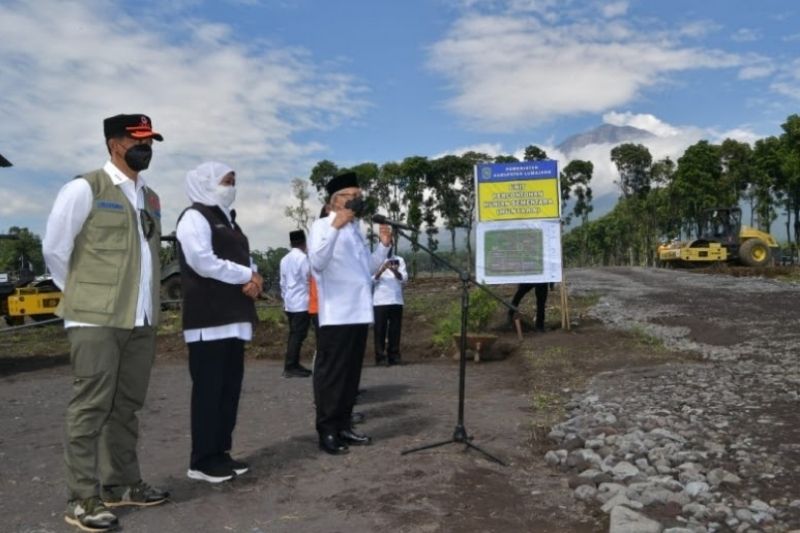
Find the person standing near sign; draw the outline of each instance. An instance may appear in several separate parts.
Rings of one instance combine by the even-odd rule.
[[[389,252],[389,257],[374,276],[374,285],[373,300],[375,320],[373,333],[374,337],[375,357],[376,366],[401,364],[400,344],[403,310],[403,285],[409,280],[404,259]],[[387,345],[387,332],[388,334],[388,348]]]
[[[280,260],[280,287],[286,316],[288,320],[289,328],[283,375],[288,378],[297,377],[309,377],[312,372],[300,364],[300,354],[303,342],[307,335],[310,320],[309,309],[310,300],[309,291],[309,285],[310,269],[307,255],[306,238],[304,230],[296,230],[289,233],[291,251]]]
[[[535,325],[535,329],[540,332],[545,332],[545,326],[544,324],[546,303],[549,289],[549,283],[520,283],[512,299],[512,305],[517,308],[525,295],[533,289],[535,292],[536,304]],[[513,310],[509,310],[509,319],[513,320],[515,314]]]
[[[72,378],[72,396],[66,412],[66,438],[64,454],[68,500],[65,522],[90,532],[116,529],[118,520],[108,507],[156,505],[165,502],[170,493],[152,487],[142,481],[137,454],[138,430],[137,412],[144,404],[155,354],[156,332],[160,307],[159,297],[161,213],[159,197],[147,186],[140,174],[151,162],[153,140],[162,141],[162,134],[153,131],[150,118],[142,114],[120,114],[104,120],[104,137],[109,159],[103,167],[69,181],[58,193],[48,220],[42,245],[44,258],[56,284],[65,293],[58,310],[69,337]]]
[[[316,221],[311,228],[308,251],[313,274],[317,283],[319,303],[319,341],[313,376],[316,410],[316,424],[320,449],[329,454],[338,455],[348,453],[348,444],[364,445],[371,443],[371,438],[352,430],[352,412],[358,390],[369,325],[373,320],[372,275],[386,259],[391,241],[390,226],[381,225],[379,231],[380,243],[371,255],[357,218],[363,213],[365,204],[355,173],[349,172],[332,178],[325,187],[329,197],[330,215]]]

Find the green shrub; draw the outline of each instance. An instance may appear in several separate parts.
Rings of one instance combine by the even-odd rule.
[[[473,288],[469,295],[469,306],[467,322],[467,333],[479,333],[485,330],[498,305],[496,300],[480,288]],[[437,322],[433,337],[434,344],[440,347],[446,347],[451,343],[452,336],[460,333],[461,327],[461,305],[460,300],[450,306],[445,316]]]
[[[276,328],[286,322],[285,314],[280,306],[274,306],[266,307],[258,306],[257,311],[259,321],[265,324],[269,327],[274,327]]]

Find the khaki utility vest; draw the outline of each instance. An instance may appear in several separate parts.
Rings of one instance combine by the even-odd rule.
[[[138,224],[153,225],[152,233],[148,241],[152,261],[151,306],[150,325],[158,325],[160,306],[160,256],[161,217],[159,197],[146,186],[143,191],[146,215],[140,215],[104,170],[96,170],[80,177],[90,184],[93,195],[92,209],[74,243],[64,293],[57,314],[68,320],[103,326],[131,329],[135,326],[136,311],[139,287],[141,255]]]

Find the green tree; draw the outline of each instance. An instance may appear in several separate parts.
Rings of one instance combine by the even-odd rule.
[[[291,182],[293,196],[297,200],[298,204],[294,206],[286,206],[284,213],[286,217],[294,221],[298,229],[303,229],[307,234],[309,228],[308,224],[311,217],[310,209],[307,203],[309,198],[308,186],[308,182],[300,178],[294,178]]]
[[[280,270],[280,262],[283,257],[289,253],[289,249],[282,247],[274,248],[270,247],[266,251],[252,250],[251,256],[258,269],[258,271],[270,285],[272,289],[276,288],[279,282]]]
[[[748,194],[753,200],[757,228],[769,232],[772,223],[777,216],[775,205],[775,196],[776,188],[785,181],[784,174],[784,147],[778,137],[772,136],[757,140],[753,149],[753,171],[749,185]]]
[[[592,198],[592,191],[589,186],[593,173],[593,165],[590,161],[576,160],[571,160],[564,168],[560,175],[561,198],[562,204],[562,217],[567,225],[570,223],[572,216],[580,218],[584,224],[592,208],[591,204]],[[575,196],[576,200],[571,214],[566,214],[567,203],[571,195]]]
[[[40,237],[25,227],[12,226],[4,239],[0,240],[0,266],[3,272],[12,273],[19,275],[21,271],[31,271],[35,274],[43,274],[45,269],[42,253],[42,245]]]
[[[648,149],[644,145],[638,144],[626,143],[614,147],[611,151],[611,160],[616,165],[620,178],[618,184],[621,190],[623,197],[627,198],[631,196],[643,197],[651,188],[651,173],[652,157]]]
[[[410,234],[412,247],[411,270],[411,276],[417,276],[417,258],[420,228],[423,222],[423,207],[424,195],[431,167],[429,160],[425,157],[417,156],[412,156],[404,159],[400,166],[402,173],[405,178],[405,186],[403,192],[403,201],[407,208],[407,222],[413,229]]]
[[[467,175],[471,170],[469,163],[459,156],[447,155],[431,162],[431,173],[434,192],[436,199],[436,209],[443,220],[445,228],[450,232],[451,252],[456,253],[456,230],[463,225],[462,221],[464,214],[462,207],[462,195],[459,188],[462,177]]]
[[[464,174],[459,177],[459,181],[461,185],[460,189],[461,223],[466,231],[466,242],[468,262],[468,270],[470,270],[472,265],[473,257],[471,241],[474,224],[474,215],[476,200],[476,194],[474,180],[474,167],[479,164],[492,162],[492,158],[488,154],[470,151],[462,155],[463,166]]]
[[[781,178],[778,182],[778,187],[783,194],[787,217],[786,224],[787,240],[795,244],[795,252],[800,251],[800,116],[793,114],[781,126],[784,132],[780,137],[783,148],[783,160]],[[794,232],[794,241],[791,237],[792,228]]]
[[[546,152],[537,146],[533,145],[530,145],[525,148],[524,155],[524,161],[537,161],[544,160],[548,159]]]
[[[336,164],[328,160],[321,160],[313,168],[309,177],[309,181],[316,190],[320,201],[324,202],[327,198],[325,187],[328,182],[331,178],[339,173],[339,169]]]
[[[678,166],[673,181],[673,185],[677,199],[682,205],[681,215],[686,227],[690,232],[699,233],[702,224],[703,212],[709,208],[730,206],[736,204],[737,200],[731,189],[722,186],[722,165],[720,147],[703,140],[687,148],[683,155],[678,160]]]
[[[729,138],[724,140],[720,147],[720,160],[722,167],[721,179],[722,181],[722,186],[729,189],[731,199],[736,203],[748,185],[753,172],[752,165],[752,149],[749,144],[741,142]]]

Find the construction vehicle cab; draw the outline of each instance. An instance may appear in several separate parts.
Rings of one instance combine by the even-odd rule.
[[[684,242],[675,241],[658,247],[658,260],[664,264],[682,266],[736,261],[747,266],[765,266],[771,263],[774,254],[778,249],[778,242],[769,234],[741,224],[741,209],[737,207],[730,208],[717,208],[704,211],[697,238]]]
[[[55,311],[60,301],[62,295],[51,279],[44,277],[37,278],[34,274],[31,266],[24,254],[19,257],[18,270],[10,275],[6,273],[0,274],[0,314],[9,326],[23,325],[26,315],[37,321],[41,321],[56,318]],[[2,234],[0,239],[15,239],[16,235],[8,235]]]

